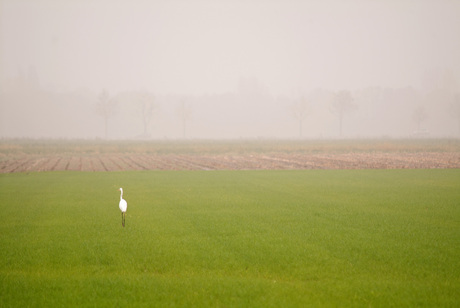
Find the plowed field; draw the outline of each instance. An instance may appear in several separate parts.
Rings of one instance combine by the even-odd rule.
[[[309,142],[291,141],[277,142],[273,141],[255,142],[168,142],[109,142],[33,141],[8,141],[0,143],[0,173],[53,171],[60,170],[89,171],[157,170],[205,170],[310,169],[397,169],[460,168],[460,141],[456,140],[430,141],[315,141]]]

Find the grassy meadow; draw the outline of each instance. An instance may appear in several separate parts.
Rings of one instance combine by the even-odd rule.
[[[449,170],[255,171],[187,171],[117,172],[60,172],[0,174],[0,218],[0,307],[50,306],[107,307],[135,306],[250,307],[360,306],[394,307],[423,306],[456,307],[460,304],[460,169]],[[125,229],[121,225],[121,215],[118,207],[119,187],[124,187],[128,208]]]

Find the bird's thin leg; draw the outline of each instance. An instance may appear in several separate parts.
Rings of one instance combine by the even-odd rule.
[[[124,212],[123,215],[123,221],[124,225],[123,223],[124,226],[126,222],[126,212]]]
[[[124,228],[124,221],[123,212],[121,213],[122,217],[122,225]]]

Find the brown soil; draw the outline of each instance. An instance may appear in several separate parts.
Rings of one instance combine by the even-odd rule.
[[[314,153],[284,153],[280,152],[264,153],[235,153],[199,154],[195,153],[187,154],[170,153],[166,154],[150,153],[111,153],[95,154],[76,153],[72,155],[50,154],[39,155],[35,154],[7,155],[0,156],[0,173],[53,171],[60,170],[87,171],[113,171],[136,170],[249,170],[276,169],[280,170],[291,169],[401,169],[460,168],[460,151],[450,152],[380,152]]]

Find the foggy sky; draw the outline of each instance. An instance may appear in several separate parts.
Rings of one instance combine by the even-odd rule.
[[[136,92],[149,92],[155,96],[155,113],[148,130],[152,138],[184,138],[181,121],[177,115],[177,107],[185,101],[192,111],[187,123],[187,138],[273,138],[300,137],[319,138],[340,136],[336,117],[330,112],[329,99],[333,91],[350,90],[359,108],[344,120],[344,136],[408,136],[418,127],[412,119],[415,108],[422,108],[427,115],[422,126],[436,136],[459,136],[460,120],[449,115],[453,94],[460,91],[460,0],[333,0],[319,1],[273,0],[159,1],[137,0],[0,0],[0,107],[0,137],[33,137],[104,138],[104,130],[101,117],[96,114],[94,105],[103,88],[119,101],[116,114],[109,122],[109,138],[130,138],[140,135],[143,130],[136,99],[119,99]],[[310,113],[303,124],[304,133],[299,133],[298,125],[289,110],[303,95],[308,98]],[[448,94],[436,92],[439,87],[450,90]],[[11,93],[11,86],[20,86]]]
[[[42,86],[67,89],[84,88],[95,90],[106,88],[113,92],[128,90],[144,89],[162,94],[169,93],[190,94],[219,93],[234,90],[241,78],[256,78],[268,87],[272,95],[289,94],[319,87],[333,90],[362,88],[369,86],[397,87],[418,86],[425,71],[435,69],[451,69],[458,77],[460,72],[460,1],[433,0],[347,1],[229,1],[125,1],[99,0],[93,1],[61,0],[1,0],[1,79],[16,75],[19,69],[36,68]]]

